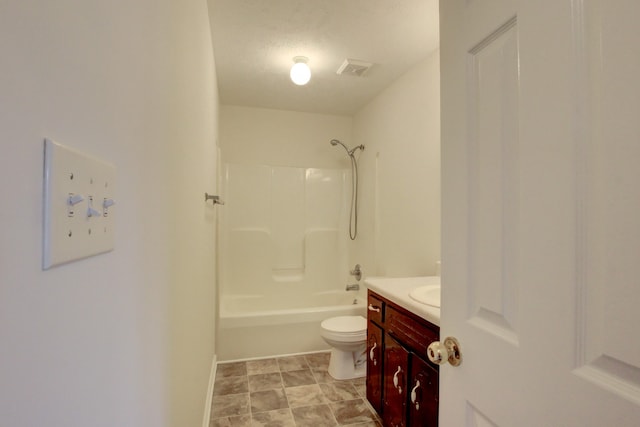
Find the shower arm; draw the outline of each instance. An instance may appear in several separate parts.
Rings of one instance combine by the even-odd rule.
[[[350,156],[353,156],[356,150],[361,149],[359,150],[364,150],[364,145],[359,145],[357,146],[356,146],[352,149],[347,151]]]
[[[350,157],[353,157],[356,150],[361,149],[359,150],[364,150],[364,145],[360,145],[356,146],[350,150],[346,145],[339,140],[335,139],[334,139],[330,141],[331,145],[335,146],[339,144],[340,145],[342,146]]]

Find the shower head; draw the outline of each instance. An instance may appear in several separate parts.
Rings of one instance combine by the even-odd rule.
[[[344,147],[347,152],[349,151],[345,144],[344,144],[340,141],[336,139],[332,139],[330,142],[331,145],[334,146],[338,145],[339,144]]]
[[[350,150],[345,144],[340,141],[336,139],[331,139],[330,143],[332,146],[341,145],[346,151],[349,156],[353,156],[354,152],[358,149],[364,150],[364,145],[361,145],[357,146]]]

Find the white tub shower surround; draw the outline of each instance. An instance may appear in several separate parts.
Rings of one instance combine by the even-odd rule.
[[[347,258],[347,228],[348,214],[345,190],[349,184],[347,170],[228,164],[225,168],[223,193],[226,204],[221,216],[220,280],[218,354],[220,360],[226,360],[313,351],[329,348],[319,335],[319,321],[338,314],[364,313],[364,304],[352,304],[361,293],[345,291],[345,286],[350,279]]]

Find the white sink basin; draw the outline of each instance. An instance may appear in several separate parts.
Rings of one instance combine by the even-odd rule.
[[[414,300],[420,303],[431,306],[439,308],[440,307],[441,289],[440,285],[425,285],[417,288],[409,292],[409,296]]]

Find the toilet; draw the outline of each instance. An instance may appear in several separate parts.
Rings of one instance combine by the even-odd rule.
[[[321,322],[321,337],[332,347],[328,371],[331,376],[336,379],[343,380],[364,377],[366,374],[366,348],[367,320],[361,316],[341,316],[329,318]]]

